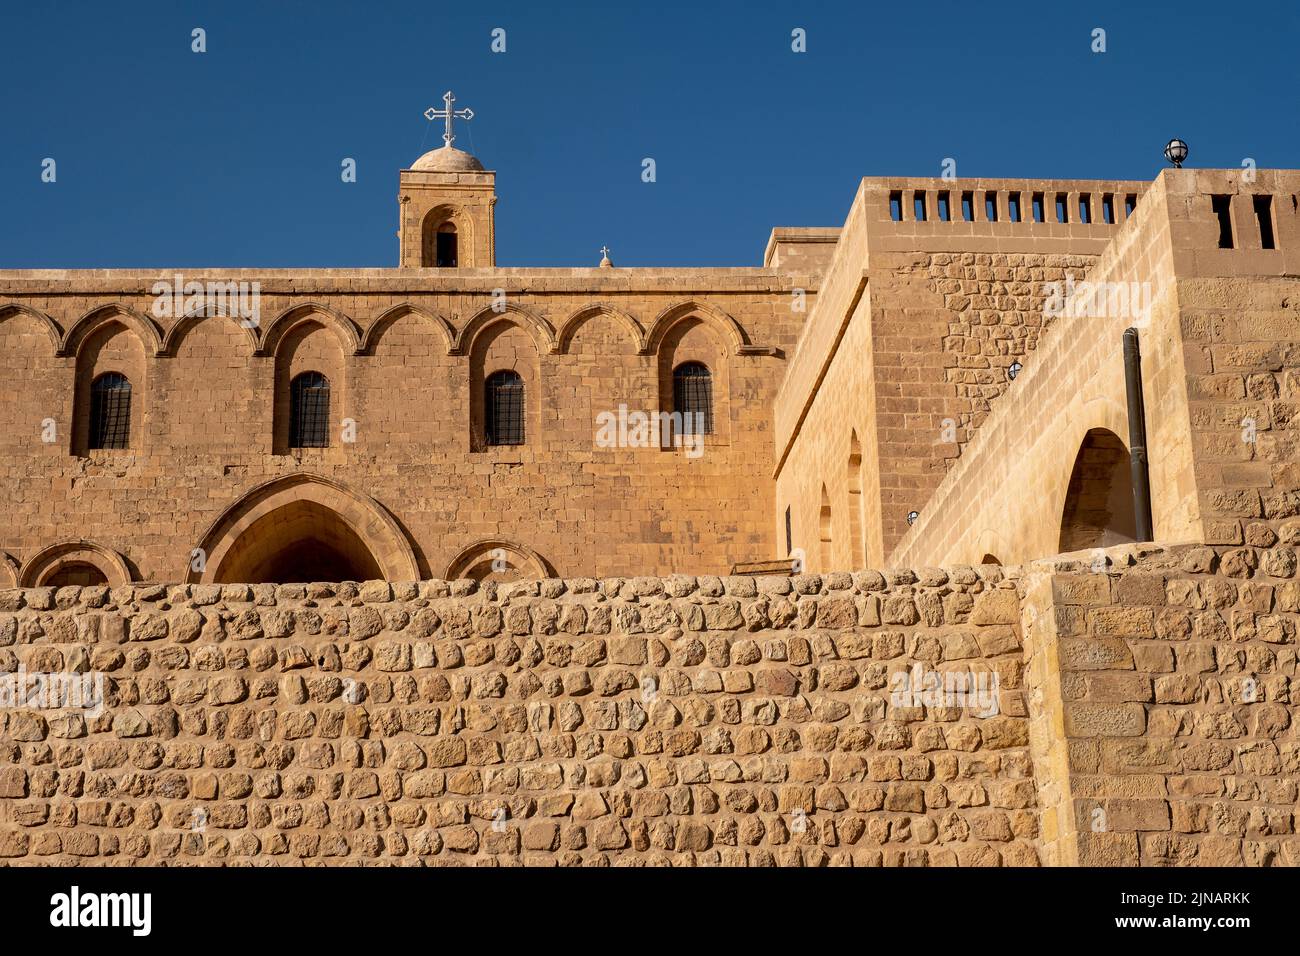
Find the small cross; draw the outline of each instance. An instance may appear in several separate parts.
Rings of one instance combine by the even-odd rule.
[[[607,246],[603,245],[600,250],[601,254],[602,254],[602,258],[608,258],[609,249]]]
[[[450,147],[455,138],[453,131],[453,118],[461,118],[467,121],[472,119],[474,115],[472,110],[468,108],[457,110],[453,109],[455,98],[451,91],[447,91],[443,97],[445,108],[440,110],[431,107],[425,111],[424,116],[430,121],[441,118],[445,120],[445,130],[443,137],[446,146]]]

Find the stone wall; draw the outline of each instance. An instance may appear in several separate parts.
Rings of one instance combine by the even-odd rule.
[[[15,862],[358,862],[500,864],[1033,864],[1038,826],[1022,696],[1015,590],[965,570],[836,574],[788,579],[651,578],[474,584],[142,587],[9,591],[0,600],[0,667],[38,672],[91,669],[108,676],[108,705],[98,718],[6,709],[0,743],[0,854]],[[953,709],[932,712],[887,706],[888,674],[913,664],[997,671],[1002,714],[984,719]]]
[[[993,402],[991,410],[890,558],[905,565],[978,561],[987,552],[1007,565],[1054,553],[1066,546],[1062,531],[1076,457],[1094,431],[1109,430],[1124,447],[1130,441],[1122,344],[1125,327],[1137,328],[1140,342],[1155,537],[1161,541],[1249,544],[1242,529],[1251,522],[1277,524],[1300,513],[1300,477],[1296,415],[1300,285],[1290,278],[1300,266],[1300,217],[1290,199],[1300,184],[1294,172],[1264,171],[1252,180],[1210,170],[1165,170],[1084,278],[1092,290],[1148,289],[1151,312],[1111,307],[1056,317],[1011,387]],[[1211,206],[1214,195],[1228,196],[1238,220],[1234,248],[1218,248],[1219,228]],[[1259,200],[1272,202],[1278,249],[1260,249],[1259,226],[1246,218]]]
[[[1079,222],[1031,221],[1031,197],[1066,195],[1073,210],[1086,195],[1098,210],[1103,196],[1137,196],[1147,187],[1143,183],[984,180],[863,179],[778,396],[775,411],[777,525],[789,507],[792,545],[802,551],[808,569],[932,562],[900,560],[895,549],[909,531],[908,513],[925,513],[934,493],[983,424],[994,401],[1008,389],[1010,365],[1029,361],[1052,317],[1044,315],[1044,300],[1068,277],[1080,278],[1126,228],[1121,204],[1113,222]],[[950,220],[939,220],[935,204],[941,194],[952,201]],[[974,197],[973,221],[962,220],[961,197]],[[1022,221],[1010,221],[1009,201],[1019,196]],[[1023,555],[1001,556],[1002,562],[1054,553],[1055,547]],[[902,198],[902,218],[895,220],[891,200]],[[916,202],[926,203],[927,219],[916,218]],[[986,197],[998,208],[990,221]],[[979,553],[952,560],[979,561]]]
[[[1042,856],[1047,863],[1087,865],[1300,866],[1300,838],[1296,834],[1300,749],[1295,695],[1297,626],[1300,608],[1295,549],[1300,543],[1300,522],[1290,522],[1279,536],[1261,524],[1251,530],[1267,547],[1227,549],[1193,546],[1164,550],[1138,548],[1140,561],[1113,548],[1114,570],[1094,574],[1087,563],[1061,558],[1024,580],[1027,680],[1034,717],[1031,735],[1043,818]]]
[[[1293,821],[1300,753],[1289,686],[1295,672],[1297,524],[1264,549],[1113,549],[1101,569],[1064,557],[1019,568],[885,570],[778,578],[655,578],[294,586],[207,585],[43,588],[0,592],[0,672],[104,674],[106,703],[101,714],[10,706],[0,711],[0,853],[9,863],[615,865],[1032,865],[1040,863],[1300,863]],[[899,673],[923,670],[997,676],[996,714],[946,701],[894,699]]]
[[[173,276],[149,271],[0,273],[0,341],[9,374],[0,402],[0,493],[12,504],[1,527],[0,585],[47,583],[23,572],[43,549],[83,538],[123,557],[135,581],[180,581],[205,534],[228,508],[252,507],[256,488],[309,475],[373,498],[372,509],[399,525],[416,570],[381,567],[389,580],[459,576],[465,550],[507,543],[541,560],[524,574],[597,575],[680,571],[728,573],[735,563],[773,557],[770,415],[774,396],[804,315],[790,311],[790,289],[797,286],[815,302],[816,278],[769,269],[561,270],[457,269],[454,275],[391,269],[210,271],[183,275],[184,281],[260,283],[260,325],[251,331],[225,315],[186,321],[152,317],[153,284]],[[696,457],[654,445],[597,445],[598,416],[672,410],[671,368],[685,360],[703,361],[713,373],[715,430]],[[86,450],[90,380],[112,370],[133,382],[130,449]],[[485,447],[481,439],[483,379],[504,368],[524,378],[527,409],[524,445]],[[324,373],[330,382],[330,448],[288,448],[289,381],[303,370]],[[496,291],[504,294],[505,312],[493,312]],[[734,502],[720,513],[719,496]]]

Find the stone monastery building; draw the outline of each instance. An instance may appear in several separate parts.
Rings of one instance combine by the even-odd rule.
[[[349,863],[511,865],[1299,865],[1300,720],[1294,691],[1300,619],[1300,172],[1166,169],[1153,181],[862,179],[841,228],[774,228],[758,268],[502,269],[494,261],[495,174],[447,142],[400,173],[400,263],[392,270],[0,271],[0,496],[0,863]],[[89,689],[70,710],[65,688]]]
[[[1273,522],[1300,513],[1300,173],[1167,169],[1153,182],[863,178],[840,228],[774,228],[759,266],[740,268],[499,268],[494,260],[495,174],[448,142],[399,173],[400,257],[396,269],[257,270],[18,270],[0,271],[0,343],[7,367],[0,405],[5,516],[0,526],[0,586],[168,582],[276,582],[747,573],[801,562],[807,570],[1016,562],[1136,540],[1241,545],[1251,521]],[[188,302],[183,285],[259,291],[254,316],[208,298]],[[1124,331],[1134,327],[1141,362],[1125,366]]]

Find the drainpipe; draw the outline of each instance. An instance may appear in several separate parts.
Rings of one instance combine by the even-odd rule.
[[[1140,352],[1137,329],[1128,327],[1123,334],[1123,348],[1129,430],[1131,481],[1133,489],[1136,532],[1137,540],[1141,542],[1153,541],[1153,533],[1145,415]]]

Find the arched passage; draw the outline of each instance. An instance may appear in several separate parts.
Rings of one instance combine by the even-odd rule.
[[[833,562],[832,551],[832,512],[827,487],[823,484],[821,490],[821,502],[819,512],[819,554],[820,564],[819,571],[830,571]]]
[[[201,560],[191,562],[186,572],[190,583],[301,583],[310,581],[369,580],[412,581],[421,578],[414,552],[397,522],[377,501],[316,476],[295,476],[276,480],[254,489],[224,512],[202,538],[198,548]]]
[[[215,577],[216,582],[263,583],[300,583],[340,581],[364,581],[382,578],[383,574],[376,559],[360,536],[337,513],[315,501],[294,501],[264,515],[244,530],[222,561]]]
[[[1136,527],[1128,451],[1122,440],[1107,428],[1094,428],[1086,434],[1075,459],[1062,512],[1059,551],[1069,552],[1133,542],[1136,538]]]
[[[850,434],[850,449],[846,473],[846,481],[848,492],[849,545],[853,567],[864,567],[866,563],[863,513],[864,501],[862,490],[862,454],[859,440],[855,428]]]

